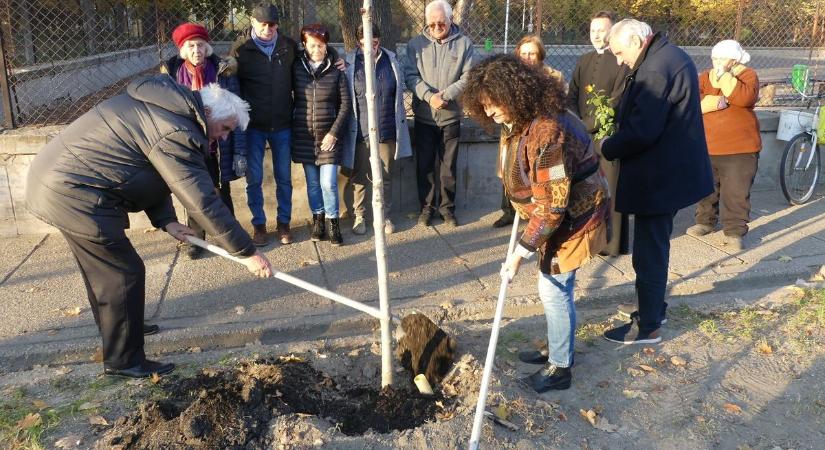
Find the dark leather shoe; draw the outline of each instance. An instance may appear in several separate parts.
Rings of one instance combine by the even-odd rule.
[[[514,221],[514,215],[505,212],[502,216],[495,221],[492,226],[495,228],[502,228],[512,224]]]
[[[160,329],[158,325],[154,325],[144,324],[143,327],[143,334],[144,336],[153,335],[158,333]]]
[[[564,390],[570,387],[572,379],[572,374],[570,368],[560,368],[548,362],[543,368],[523,380],[537,392],[542,393],[551,390]]]
[[[457,227],[458,223],[456,218],[454,214],[449,212],[443,214],[442,217],[445,224],[450,226],[453,227]]]
[[[146,378],[154,374],[160,375],[169,373],[173,371],[175,367],[175,365],[171,363],[162,363],[157,361],[145,360],[142,363],[130,368],[120,369],[104,368],[104,375],[127,377],[130,378]]]
[[[533,350],[523,351],[519,352],[518,356],[519,360],[525,363],[532,364],[543,364],[547,363],[548,359],[548,352],[546,348],[542,350]]]

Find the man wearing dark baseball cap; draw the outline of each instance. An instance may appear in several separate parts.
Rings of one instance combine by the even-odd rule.
[[[279,19],[278,10],[276,6],[271,4],[267,2],[262,2],[254,7],[252,13],[252,17],[259,22],[265,22],[279,24]]]
[[[267,218],[264,208],[264,197],[262,188],[265,147],[268,141],[271,148],[277,201],[277,238],[281,244],[291,244],[290,227],[292,204],[291,162],[292,116],[293,103],[292,94],[292,67],[298,51],[296,42],[278,32],[279,15],[277,7],[267,1],[255,5],[251,13],[251,27],[249,33],[242,35],[233,47],[232,53],[238,61],[238,77],[241,95],[251,106],[249,127],[247,133],[247,203],[252,215],[253,241],[256,246],[266,246],[272,241],[267,231]]]

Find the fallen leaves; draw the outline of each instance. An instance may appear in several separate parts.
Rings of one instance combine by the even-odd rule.
[[[655,349],[651,347],[646,347],[643,349],[643,353],[647,355],[651,355],[655,353]]]
[[[510,417],[510,412],[506,405],[507,404],[502,403],[498,405],[494,411],[495,416],[500,419],[505,420],[506,420]]]
[[[54,445],[58,448],[65,449],[63,450],[77,448],[82,442],[82,436],[75,434],[70,434],[56,441]]]
[[[32,405],[39,410],[43,410],[48,408],[49,406],[45,401],[37,399],[36,399],[32,401]]]
[[[72,372],[74,370],[73,369],[67,366],[62,366],[55,369],[55,374],[58,375],[65,375]]]
[[[656,369],[648,365],[642,364],[640,364],[639,367],[641,369],[645,372],[650,373],[652,373],[656,371]]]
[[[655,359],[654,360],[657,364],[661,365],[665,364],[666,360],[666,357],[663,355],[657,355]]]
[[[580,415],[589,423],[595,428],[606,432],[611,433],[615,432],[620,428],[616,425],[612,424],[611,425],[607,419],[601,416],[593,409],[589,409],[586,411],[580,408]]]
[[[302,358],[293,354],[291,354],[287,356],[280,356],[278,357],[279,361],[284,363],[295,362],[304,362],[306,361]]]
[[[108,421],[102,416],[99,415],[89,416],[89,421],[90,425],[104,426],[104,427],[109,425]]]
[[[38,426],[42,424],[42,419],[39,413],[30,413],[16,423],[17,428],[21,430],[26,430]]]
[[[60,312],[63,317],[75,317],[79,316],[81,312],[81,308],[79,307],[75,307],[71,308],[60,310]]]
[[[156,373],[152,373],[149,379],[151,383],[156,384],[158,384],[161,380],[161,376]]]
[[[757,351],[765,355],[771,355],[773,352],[772,346],[765,341],[763,340],[757,347]]]
[[[739,406],[735,404],[731,403],[725,403],[724,405],[723,403],[723,407],[728,413],[735,414],[741,414],[743,409]]]
[[[90,361],[99,363],[104,361],[103,360],[103,354],[102,349],[101,347],[97,347],[94,353],[89,357]]]
[[[244,315],[246,312],[246,308],[243,306],[236,306],[234,309],[236,315]]]
[[[679,356],[674,356],[672,357],[671,358],[671,364],[677,367],[681,367],[686,365],[687,361],[683,358]]]
[[[778,258],[779,263],[780,262],[782,262],[786,263],[792,261],[793,259],[792,257],[785,255],[783,255]]]
[[[648,395],[644,392],[635,390],[626,389],[622,392],[624,396],[624,397],[630,399],[635,399],[639,398],[643,399],[647,399]]]

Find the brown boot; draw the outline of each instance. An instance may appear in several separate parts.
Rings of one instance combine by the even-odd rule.
[[[258,247],[262,247],[270,244],[271,240],[267,232],[265,223],[260,225],[253,225],[253,244]]]
[[[283,245],[291,244],[293,241],[290,232],[290,227],[288,223],[284,223],[278,222],[276,231],[279,242]]]

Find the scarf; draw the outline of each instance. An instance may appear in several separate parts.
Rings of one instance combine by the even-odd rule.
[[[253,27],[251,34],[252,39],[255,44],[267,57],[271,59],[278,36],[277,32],[270,41],[266,41],[258,37],[255,32]]]
[[[182,85],[190,87],[191,90],[196,91],[209,84],[217,81],[217,69],[211,60],[207,59],[200,66],[195,66],[187,60],[181,66],[176,74],[177,82]]]

